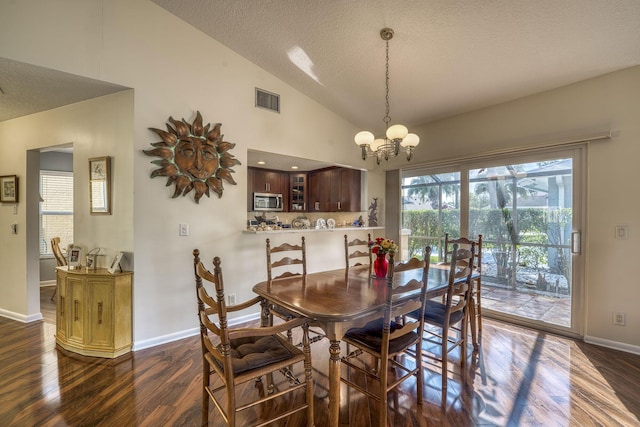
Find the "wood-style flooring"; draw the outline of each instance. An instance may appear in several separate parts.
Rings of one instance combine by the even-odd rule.
[[[416,404],[412,381],[389,397],[389,426],[640,426],[640,357],[528,329],[485,319],[482,351],[470,356],[467,387],[461,387],[459,367],[450,373],[448,407],[443,411],[440,406],[440,376],[431,363],[425,371],[425,400],[421,406]],[[113,360],[83,357],[57,349],[53,337],[56,327],[47,320],[25,324],[0,317],[0,426],[198,426],[200,422],[201,388],[201,356],[198,336],[131,353]],[[328,342],[324,339],[312,346],[315,387],[315,421],[317,426],[327,426],[327,374]],[[373,402],[354,391],[348,392],[343,384],[341,414],[342,424],[357,427],[377,425],[377,411]],[[267,411],[278,411],[287,401],[268,408],[262,408],[245,416],[240,425],[247,425]],[[240,396],[250,396],[258,393],[253,382],[241,388]],[[219,426],[223,423],[211,404],[209,426]],[[301,418],[277,425],[300,426],[306,422]],[[50,295],[42,298],[46,305]]]

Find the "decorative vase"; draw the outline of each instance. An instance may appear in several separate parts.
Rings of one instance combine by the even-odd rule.
[[[388,262],[386,257],[386,253],[378,252],[377,257],[374,261],[373,265],[375,274],[377,278],[385,278],[387,274],[388,268]]]

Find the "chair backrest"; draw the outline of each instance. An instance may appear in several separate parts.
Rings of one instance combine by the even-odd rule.
[[[301,275],[305,277],[307,273],[306,268],[306,254],[305,239],[303,235],[300,245],[285,243],[275,247],[271,247],[270,239],[266,238],[266,247],[267,267],[268,283],[275,279]],[[292,271],[288,267],[297,265],[301,266],[298,271]],[[275,258],[272,254],[278,254]]]
[[[482,243],[483,235],[479,234],[477,240],[467,239],[469,238],[462,237],[458,239],[450,239],[448,233],[445,234],[444,257],[444,262],[448,263],[450,259],[452,251],[450,248],[450,245],[457,244],[461,247],[465,248],[469,248],[471,243],[475,243],[474,261],[474,265],[477,271],[480,272],[482,264]]]
[[[227,315],[221,266],[221,261],[219,257],[213,258],[214,270],[213,274],[207,270],[199,258],[199,250],[195,248],[193,252],[194,258],[194,268],[198,306],[198,313],[201,335],[201,345],[203,356],[209,354],[222,365],[222,369],[228,385],[233,383],[233,369],[227,319]],[[204,280],[215,285],[216,298],[211,297],[204,286]],[[220,347],[215,346],[210,337],[210,333],[216,336],[220,342]],[[211,315],[216,315],[218,319],[218,325],[209,319]]]
[[[366,241],[358,238],[351,240],[348,239],[348,235],[344,234],[345,260],[346,270],[353,266],[369,264],[371,270],[372,260],[371,250],[368,243],[371,241],[371,234],[369,233]]]
[[[60,237],[55,237],[51,239],[51,243],[52,251],[56,260],[57,266],[64,266],[68,265],[67,261],[62,252],[59,245],[60,241]]]
[[[455,323],[465,318],[467,306],[471,298],[471,279],[474,268],[475,250],[475,242],[470,242],[469,248],[460,248],[458,244],[454,242],[451,254],[451,258],[445,306],[446,308],[444,319],[446,328],[451,320]],[[456,312],[460,312],[460,315],[452,317]]]
[[[398,269],[394,262],[394,252],[389,252],[389,270],[387,276],[387,282],[383,322],[382,351],[383,358],[389,351],[389,342],[400,337],[419,330],[421,336],[424,323],[424,313],[429,266],[429,262],[422,262],[420,267],[423,268],[422,280],[412,279],[395,287],[393,286],[395,273],[410,269]],[[391,331],[391,320],[402,317],[410,313],[415,313],[416,311],[420,314],[407,319],[401,328]],[[398,303],[394,303],[394,296],[417,290],[420,292],[415,292],[411,299]],[[425,257],[427,260],[431,253],[431,246],[425,247]],[[412,263],[412,268],[419,268],[416,263]]]

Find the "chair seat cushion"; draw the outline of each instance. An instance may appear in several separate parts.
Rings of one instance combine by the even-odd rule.
[[[431,300],[427,300],[425,307],[424,316],[425,322],[439,326],[443,326],[446,313],[446,305],[436,301]],[[449,324],[452,325],[461,321],[463,316],[463,311],[461,310],[452,313],[450,319]],[[419,317],[419,311],[414,311],[407,316],[414,318]]]
[[[377,319],[360,328],[353,328],[347,331],[344,337],[352,341],[357,344],[367,347],[372,350],[377,352],[381,352],[383,329],[383,319]],[[389,344],[389,353],[395,353],[403,350],[416,341],[420,337],[415,332],[411,332],[400,337],[391,340]],[[390,331],[393,332],[403,326],[393,321],[390,324]]]
[[[231,354],[234,374],[238,374],[274,363],[289,359],[293,356],[290,350],[277,338],[273,336],[262,336],[258,337],[247,337],[231,341]],[[217,350],[222,351],[220,344]]]

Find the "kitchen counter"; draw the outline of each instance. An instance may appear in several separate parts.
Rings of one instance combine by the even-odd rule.
[[[306,233],[311,232],[344,232],[353,231],[376,230],[384,230],[384,226],[368,227],[352,227],[340,227],[320,229],[313,228],[299,229],[284,229],[265,231],[261,231],[243,230],[243,234],[267,234],[290,233],[298,233],[302,232]]]

